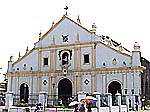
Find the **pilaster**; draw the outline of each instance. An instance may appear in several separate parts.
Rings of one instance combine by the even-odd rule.
[[[38,50],[38,71],[41,71],[41,67],[42,57],[42,49],[40,47]]]
[[[92,83],[91,81],[91,87],[92,93],[96,91],[96,87],[97,83],[96,76],[97,75],[93,74],[91,76],[92,81],[91,79]]]
[[[80,75],[81,76],[77,76],[77,82],[76,86],[77,90],[76,88],[77,92],[82,90],[82,76]]]
[[[96,49],[95,45],[96,47],[95,43],[92,47],[92,68],[96,68]]]

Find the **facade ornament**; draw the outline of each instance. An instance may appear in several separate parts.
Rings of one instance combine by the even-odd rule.
[[[53,34],[52,42],[53,46],[55,43],[55,38]]]
[[[106,68],[106,63],[105,62],[102,64],[104,68],[105,66]]]
[[[77,31],[77,42],[79,42],[79,33]]]
[[[47,85],[48,83],[48,82],[45,78],[43,81],[43,85]]]
[[[13,58],[12,54],[10,57],[10,60],[11,62]]]
[[[21,53],[19,51],[19,59],[21,57]]]
[[[27,45],[26,52],[27,54],[28,50],[29,52],[28,47]]]
[[[123,51],[123,47],[120,43],[119,48],[120,49],[118,50]]]
[[[112,64],[115,65],[117,64],[117,61],[115,57],[112,61]]]
[[[69,37],[68,33],[67,35],[62,35],[63,41],[64,42],[68,42],[69,38]]]
[[[84,83],[87,85],[91,82],[87,79],[85,79]]]
[[[77,22],[80,24],[81,24],[81,22],[78,14]]]
[[[52,28],[54,26],[55,22],[53,20],[52,24]]]
[[[126,62],[124,61],[123,60],[123,65],[126,66]]]
[[[40,29],[39,38],[40,38],[42,34],[41,30]]]
[[[27,66],[26,64],[23,64],[23,70],[26,70]]]

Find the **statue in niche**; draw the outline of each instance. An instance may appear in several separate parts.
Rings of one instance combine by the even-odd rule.
[[[66,52],[65,51],[62,55],[62,65],[66,65],[70,62],[68,62],[68,58],[69,54]]]

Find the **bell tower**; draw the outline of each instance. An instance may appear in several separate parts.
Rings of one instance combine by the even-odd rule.
[[[141,66],[140,58],[141,58],[140,46],[138,42],[136,42],[135,41],[134,45],[133,49],[134,48],[132,52],[132,66]]]

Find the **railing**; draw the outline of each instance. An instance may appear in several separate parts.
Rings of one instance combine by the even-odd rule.
[[[59,96],[57,95],[46,95],[46,105],[49,106],[54,106],[55,104],[55,106],[59,105],[58,102],[59,98],[62,98],[62,102],[64,104],[60,106],[68,106],[70,102],[74,100],[74,98],[77,98],[75,96],[69,97],[68,96],[68,95]],[[29,105],[32,106],[33,104],[33,106],[37,104],[38,104],[39,99],[39,95],[37,94],[30,95],[29,94],[28,99],[29,100],[25,101],[22,99],[21,99],[20,95],[16,94],[14,94],[13,97],[13,105],[18,105],[16,106],[27,104],[25,105]]]
[[[121,105],[126,105],[126,97],[127,96],[123,95],[122,94]]]
[[[105,94],[101,94],[100,97],[100,102],[102,107],[107,107],[108,105],[108,100],[106,95]]]
[[[23,103],[27,103],[29,105],[36,105],[38,102],[38,95],[37,94],[31,95],[30,94],[27,102],[21,99],[20,96],[21,95],[14,94],[13,99],[13,105],[18,105],[22,103],[23,105]]]
[[[59,96],[57,95],[46,95],[46,101],[45,103],[47,107],[60,106],[68,107],[69,103],[73,101],[73,100],[77,100],[77,96],[75,95],[71,97],[68,95]],[[30,106],[34,106],[39,103],[39,95],[37,94],[28,95],[28,99],[27,102],[21,100],[20,95],[14,94],[13,99],[13,105],[18,105],[16,106],[22,105],[26,106],[26,105]],[[106,94],[100,94],[100,103],[101,107],[108,107],[108,98]],[[120,96],[123,97],[120,99],[122,99],[121,103],[122,105],[126,105],[126,96],[124,95]],[[118,106],[117,101],[116,99],[118,98],[114,97],[112,102],[113,106]],[[60,97],[61,99],[62,97],[62,105],[59,105],[58,101]],[[95,108],[96,104],[96,103],[94,103],[93,105]]]

